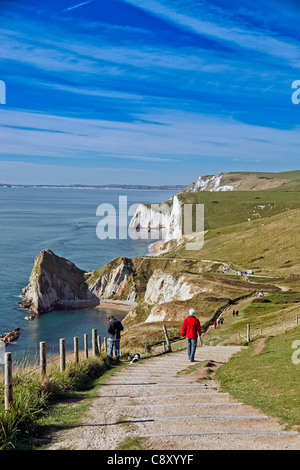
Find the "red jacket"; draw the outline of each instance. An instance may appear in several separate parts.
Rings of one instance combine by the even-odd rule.
[[[199,336],[201,336],[201,326],[199,321],[195,316],[190,316],[185,318],[183,323],[181,332],[181,336],[185,336],[188,338],[197,338],[199,333]]]

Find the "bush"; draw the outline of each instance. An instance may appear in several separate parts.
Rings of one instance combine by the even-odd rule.
[[[84,359],[78,363],[68,363],[65,370],[62,374],[58,366],[53,366],[48,370],[47,378],[41,383],[38,369],[30,367],[21,369],[13,376],[13,403],[7,411],[4,410],[4,382],[0,380],[0,450],[7,450],[15,447],[18,439],[34,430],[38,417],[44,412],[54,403],[68,396],[71,392],[85,390],[92,386],[93,380],[101,376],[107,369],[112,368],[102,359],[98,358]]]

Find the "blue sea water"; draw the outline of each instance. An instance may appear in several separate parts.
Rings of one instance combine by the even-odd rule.
[[[111,310],[89,309],[66,311],[54,311],[43,314],[31,322],[25,319],[28,312],[19,305],[22,288],[26,286],[36,257],[42,249],[50,249],[56,254],[70,260],[83,270],[92,271],[104,265],[113,258],[119,256],[135,257],[147,254],[149,244],[154,240],[110,239],[100,240],[96,233],[97,224],[103,217],[96,216],[97,207],[102,204],[112,204],[118,214],[119,196],[127,196],[129,205],[141,203],[158,203],[168,200],[173,193],[166,191],[131,191],[85,189],[46,188],[0,188],[0,333],[12,331],[14,327],[19,327],[21,332],[20,337],[5,349],[18,358],[25,355],[29,360],[38,352],[40,340],[46,342],[47,351],[57,353],[59,346],[59,338],[65,338],[67,352],[73,349],[73,336],[79,336],[79,347],[83,349],[83,336],[86,332],[91,340],[91,331],[94,327],[102,337],[106,336],[107,321]],[[119,311],[113,311],[116,317],[122,319],[125,315]]]

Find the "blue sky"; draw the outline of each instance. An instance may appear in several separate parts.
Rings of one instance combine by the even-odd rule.
[[[137,184],[188,184],[203,175],[229,171],[279,171],[299,169],[300,107],[291,102],[292,82],[300,79],[300,53],[299,6],[295,0],[273,0],[265,4],[248,0],[95,0],[87,1],[57,0],[47,1],[25,0],[0,1],[0,79],[6,83],[6,104],[0,105],[0,183],[53,184],[107,184],[112,183]]]

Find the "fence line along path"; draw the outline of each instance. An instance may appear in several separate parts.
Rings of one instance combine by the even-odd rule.
[[[142,438],[146,448],[155,450],[238,449],[300,449],[300,441],[298,433],[284,430],[275,418],[271,418],[243,403],[220,391],[218,382],[200,374],[204,368],[201,363],[198,370],[188,374],[183,373],[192,365],[188,360],[186,351],[179,351],[171,354],[155,357],[132,364],[115,373],[99,388],[98,393],[81,425],[66,432],[59,432],[56,436],[56,442],[50,449],[70,448],[76,450],[113,450],[127,438]],[[202,362],[224,363],[241,348],[237,346],[204,346],[197,349],[195,361]]]

